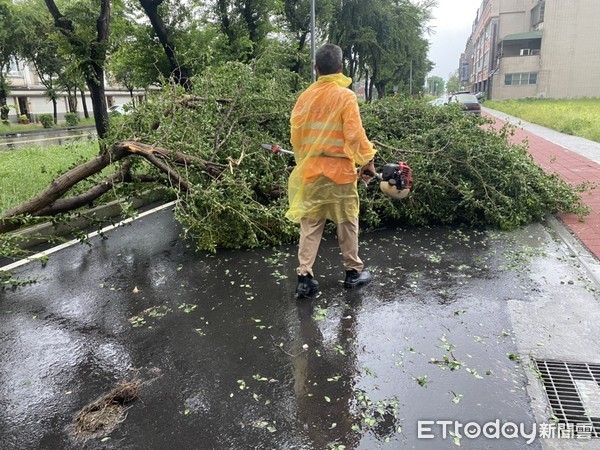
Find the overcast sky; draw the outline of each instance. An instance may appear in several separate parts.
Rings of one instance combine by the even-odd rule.
[[[481,4],[482,0],[438,0],[438,7],[433,10],[434,19],[429,25],[434,27],[435,33],[429,37],[430,45],[429,58],[435,65],[429,76],[439,76],[446,80],[458,68],[460,55],[464,51],[466,43],[471,31],[472,25],[475,19],[477,10]]]

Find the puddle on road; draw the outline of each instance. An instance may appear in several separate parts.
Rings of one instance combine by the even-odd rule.
[[[204,448],[208,449],[283,448],[306,449],[451,448],[453,437],[417,440],[418,420],[445,420],[486,423],[497,419],[530,425],[534,422],[525,390],[526,378],[516,350],[505,305],[506,300],[528,298],[536,287],[506,265],[504,239],[475,231],[440,229],[382,231],[363,236],[362,255],[375,278],[369,287],[348,292],[342,285],[343,271],[336,241],[331,235],[323,243],[315,269],[323,291],[311,301],[294,301],[295,246],[255,251],[225,251],[215,255],[193,252],[185,242],[172,243],[178,232],[168,215],[136,223],[136,232],[122,228],[91,251],[77,246],[52,257],[45,269],[31,265],[22,273],[46,275],[40,283],[1,293],[0,405],[6,413],[0,420],[0,433],[16,448],[79,448],[67,430],[75,414],[135,368],[160,370],[161,376],[140,391],[140,400],[127,411],[127,419],[106,436],[85,444],[90,448]],[[503,440],[463,439],[461,448],[523,448],[524,439]],[[41,355],[38,340],[23,338],[50,327],[61,332],[61,340],[47,336],[42,359],[22,355]],[[43,403],[34,399],[44,394]]]

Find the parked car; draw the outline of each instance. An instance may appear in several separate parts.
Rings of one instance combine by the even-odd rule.
[[[429,105],[436,106],[442,106],[447,104],[448,100],[446,97],[439,97],[435,99],[427,102]]]
[[[114,105],[108,108],[108,113],[111,114],[127,115],[131,113],[131,106],[129,105]]]
[[[450,96],[448,100],[448,104],[453,104],[457,103],[461,105],[466,113],[472,113],[477,115],[481,115],[481,106],[477,98],[474,94],[468,93],[458,93]]]

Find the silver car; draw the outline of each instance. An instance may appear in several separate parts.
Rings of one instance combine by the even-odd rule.
[[[436,106],[442,106],[447,104],[448,102],[448,101],[447,97],[439,97],[435,99],[427,102],[429,105]]]
[[[477,98],[474,94],[466,93],[458,93],[450,96],[448,100],[448,104],[460,104],[463,108],[464,112],[479,115],[481,114],[481,106]]]

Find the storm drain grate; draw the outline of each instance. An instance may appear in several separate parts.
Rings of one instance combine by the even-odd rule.
[[[558,420],[558,424],[563,424],[573,430],[574,436],[600,438],[600,364],[592,364],[577,362],[570,362],[551,360],[534,360],[541,377],[551,407],[554,415]]]

